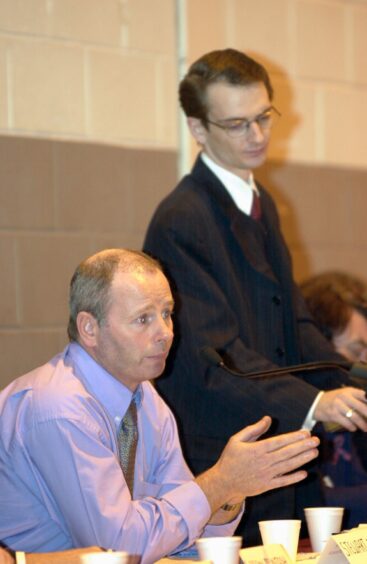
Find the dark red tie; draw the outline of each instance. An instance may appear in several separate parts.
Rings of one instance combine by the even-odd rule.
[[[253,219],[258,220],[261,218],[261,207],[260,198],[258,194],[254,191],[253,192],[253,200],[250,215]]]

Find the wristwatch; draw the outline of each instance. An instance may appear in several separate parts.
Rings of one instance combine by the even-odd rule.
[[[221,506],[221,509],[226,511],[230,511],[239,510],[241,507],[243,502],[239,502],[241,503],[231,504],[225,504]]]

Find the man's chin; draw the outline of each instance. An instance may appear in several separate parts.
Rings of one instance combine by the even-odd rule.
[[[246,168],[251,169],[249,170],[255,169],[263,165],[266,159],[266,153],[262,153],[249,158],[246,162]]]
[[[152,366],[152,368],[147,375],[146,379],[149,380],[153,380],[159,377],[164,371],[166,365],[166,361],[158,363],[158,361],[153,368]]]

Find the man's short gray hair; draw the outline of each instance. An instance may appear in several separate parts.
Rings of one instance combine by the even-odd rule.
[[[78,341],[79,334],[76,321],[79,312],[84,311],[93,315],[100,326],[104,322],[108,309],[111,285],[114,275],[117,270],[128,273],[138,270],[149,272],[162,271],[159,262],[140,251],[116,248],[104,250],[95,254],[81,262],[74,273],[70,283],[68,336],[71,341]]]

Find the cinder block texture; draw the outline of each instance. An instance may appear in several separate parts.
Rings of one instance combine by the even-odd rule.
[[[352,36],[353,44],[354,66],[353,79],[367,86],[367,67],[366,63],[367,43],[367,2],[365,2],[365,7],[356,6],[353,12],[353,19]]]
[[[271,58],[268,66],[269,70],[276,70],[276,64],[279,64],[286,68],[290,68],[291,58],[291,52],[289,48],[290,35],[289,24],[289,4],[288,0],[278,0],[275,2],[271,0],[234,0],[234,35],[235,43],[241,50],[255,52]]]
[[[111,146],[2,136],[0,140],[0,172],[2,179],[0,202],[0,260],[1,266],[0,323],[0,352],[2,356],[2,372],[0,386],[11,378],[56,354],[64,342],[58,337],[65,334],[68,315],[68,295],[70,279],[77,265],[82,259],[104,248],[113,247],[141,248],[147,224],[157,204],[176,183],[176,154],[172,152],[127,149]]]
[[[187,19],[188,39],[187,43],[188,49],[188,61],[191,63],[206,52],[216,49],[221,49],[234,44],[230,28],[231,20],[230,4],[224,0],[187,0]]]
[[[0,229],[51,229],[54,223],[54,203],[52,157],[52,146],[46,139],[31,143],[28,139],[12,137],[0,137],[0,173],[2,188],[0,192]]]
[[[113,45],[119,45],[120,39],[120,27],[121,21],[120,2],[115,0],[53,0],[52,5],[52,9],[49,15],[49,30],[51,35],[64,38],[79,40],[86,42]]]
[[[367,250],[365,234],[365,212],[367,193],[367,170],[349,169],[338,167],[313,166],[269,161],[266,165],[256,172],[256,177],[267,187],[274,197],[281,217],[282,229],[291,251],[292,256],[296,257],[295,266],[295,275],[298,280],[303,279],[319,271],[329,268],[347,269],[366,278],[365,257]],[[319,259],[320,255],[326,259],[323,265]],[[348,253],[349,248],[350,254],[347,261],[343,262]]]
[[[15,242],[14,237],[10,235],[0,236],[0,262],[1,266],[0,271],[0,286],[1,290],[0,295],[0,318],[2,326],[15,326],[18,324],[19,320],[17,312],[17,293],[16,266]]]
[[[32,131],[42,130],[46,132],[71,133],[75,134],[84,130],[83,89],[83,52],[79,47],[54,44],[48,41],[16,41],[12,44],[10,53],[11,63],[11,81],[14,128]]]
[[[29,33],[42,35],[47,33],[48,25],[48,19],[47,2],[44,0],[2,0],[0,3],[0,29],[8,32],[25,33]]]
[[[8,41],[0,36],[0,128],[6,128],[8,125],[8,87],[7,64],[7,52]]]
[[[122,12],[125,24],[128,30],[128,43],[130,48],[150,52],[157,52],[166,53],[170,52],[175,44],[176,31],[174,23],[175,21],[175,3],[171,0],[156,0],[152,1],[142,0],[126,0],[122,5]]]
[[[300,0],[297,4],[296,50],[297,60],[296,72],[299,76],[325,80],[345,80],[347,64],[347,37],[345,3],[341,2],[326,2],[322,1],[312,2],[308,0]]]
[[[2,368],[0,376],[0,389],[4,387],[16,377],[28,372],[34,368],[43,364],[51,358],[59,351],[61,351],[67,342],[67,337],[64,330],[54,329],[49,328],[44,330],[32,330],[16,332],[11,330],[0,330],[0,353],[2,360]]]
[[[88,87],[90,99],[89,103],[90,113],[89,119],[90,135],[99,138],[114,138],[121,141],[125,139],[143,142],[152,142],[156,139],[157,129],[155,78],[155,61],[153,57],[139,56],[129,56],[92,50],[89,54],[89,74]]]

